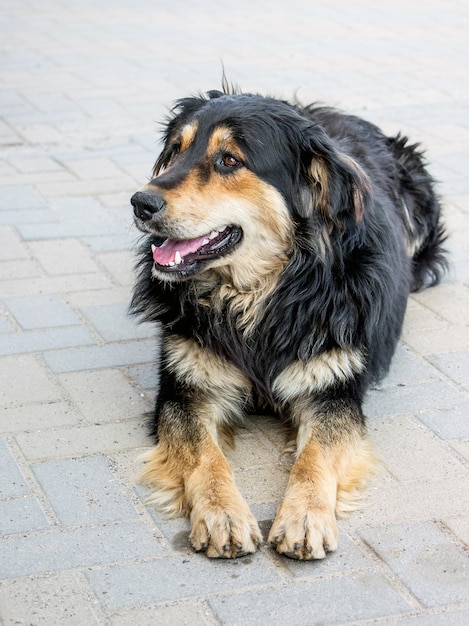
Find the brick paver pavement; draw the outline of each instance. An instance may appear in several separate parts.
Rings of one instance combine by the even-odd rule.
[[[234,3],[187,0],[79,0],[0,0],[0,528],[0,620],[3,625],[253,624],[280,625],[345,624],[460,625],[469,623],[468,541],[469,535],[469,10],[466,0],[307,1],[239,0]],[[165,520],[144,505],[145,492],[136,483],[139,455],[149,444],[142,415],[153,405],[155,340],[153,328],[137,325],[125,316],[132,279],[132,247],[136,240],[128,198],[148,175],[157,152],[157,124],[174,98],[220,86],[222,63],[230,79],[248,90],[335,104],[381,125],[388,133],[401,130],[424,144],[445,205],[453,267],[441,286],[411,297],[402,340],[390,375],[368,398],[366,409],[383,468],[369,491],[370,507],[341,523],[340,550],[319,563],[299,563],[279,557],[266,545],[256,555],[233,562],[214,562],[190,551],[185,520]],[[239,486],[266,532],[287,480],[278,426],[268,417],[255,419],[231,458]]]

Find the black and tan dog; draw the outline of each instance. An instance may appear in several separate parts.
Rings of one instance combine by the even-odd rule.
[[[299,559],[320,559],[337,548],[337,514],[354,509],[375,461],[366,434],[362,403],[367,387],[386,373],[400,333],[409,291],[437,282],[445,266],[440,208],[419,152],[402,137],[387,138],[373,124],[326,107],[292,105],[276,99],[227,91],[179,100],[166,127],[163,152],[157,160],[151,181],[132,197],[136,226],[146,234],[141,250],[140,272],[131,311],[162,326],[160,381],[154,424],[158,442],[148,459],[143,481],[153,489],[152,502],[169,515],[189,515],[192,525],[191,540],[194,548],[212,557],[234,557],[255,551],[262,538],[257,524],[234,482],[232,473],[220,446],[257,406],[269,407],[296,430],[296,452],[287,490],[268,537],[280,553]]]

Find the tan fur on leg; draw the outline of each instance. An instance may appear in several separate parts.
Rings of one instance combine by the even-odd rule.
[[[223,558],[231,558],[255,552],[262,539],[257,523],[234,483],[233,474],[226,459],[214,443],[209,443],[205,448],[200,464],[192,473],[186,483],[187,500],[192,503],[190,518],[192,523],[191,542],[196,550],[205,550],[208,557]]]
[[[312,437],[306,442],[292,468],[289,482],[284,499],[278,511],[269,536],[269,541],[276,545],[277,551],[295,559],[305,560],[325,558],[325,553],[337,549],[338,530],[335,515],[358,507],[358,498],[375,464],[375,458],[372,454],[369,442],[358,435],[343,435],[343,440],[331,446],[325,447]]]
[[[255,552],[262,539],[257,523],[234,483],[233,474],[226,458],[208,433],[198,447],[197,457],[190,445],[179,444],[175,449],[161,441],[147,456],[147,464],[142,477],[142,482],[154,490],[148,502],[170,517],[185,515],[190,516],[192,527],[190,538],[194,549],[198,551],[206,550],[207,556],[217,558],[232,558]]]

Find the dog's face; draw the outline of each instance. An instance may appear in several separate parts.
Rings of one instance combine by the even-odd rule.
[[[179,101],[165,134],[164,148],[155,166],[152,180],[132,197],[136,225],[141,231],[153,235],[152,255],[154,262],[153,274],[160,280],[176,281],[205,274],[208,270],[229,273],[238,287],[252,287],[263,274],[279,272],[287,261],[295,245],[295,230],[302,219],[326,219],[330,202],[329,170],[325,164],[332,160],[331,151],[325,148],[321,132],[312,133],[312,124],[287,103],[252,95],[232,95],[210,92],[208,98],[190,98]],[[322,140],[311,143],[311,136]]]

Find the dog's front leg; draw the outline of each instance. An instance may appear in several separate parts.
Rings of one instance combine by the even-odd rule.
[[[364,421],[361,411],[354,402],[343,400],[321,402],[297,402],[292,416],[298,427],[296,460],[292,468],[286,493],[270,532],[269,540],[276,548],[278,552],[299,560],[322,559],[329,552],[336,550],[338,538],[336,515],[359,508],[358,501],[368,478],[375,466],[375,458],[368,440],[365,436]]]
[[[261,541],[261,535],[256,521],[235,484],[232,470],[213,436],[197,415],[195,408],[188,415],[179,406],[167,404],[161,411],[158,443],[148,456],[142,482],[154,490],[149,502],[171,516],[189,515],[192,528],[190,536],[191,543],[196,551],[205,551],[208,557],[231,558],[254,552]],[[210,407],[204,407],[203,413],[210,411]]]
[[[190,538],[195,551],[206,551],[208,557],[231,558],[254,552],[261,541],[261,535],[256,521],[235,484],[232,471],[218,443],[219,436],[239,420],[249,389],[244,379],[234,367],[210,353],[205,352],[193,341],[169,338],[164,349],[160,396],[158,404],[158,445],[149,453],[142,481],[154,491],[149,501],[169,516],[188,515],[192,526]]]

